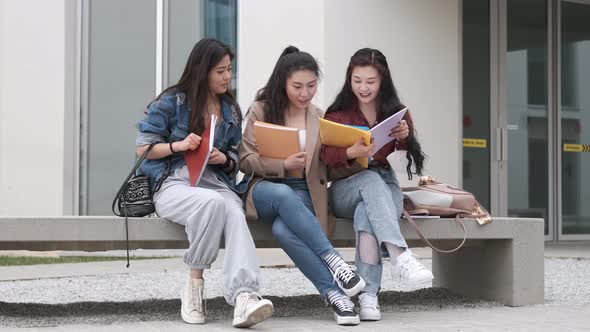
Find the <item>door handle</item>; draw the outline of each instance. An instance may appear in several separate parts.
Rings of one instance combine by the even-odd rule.
[[[508,158],[508,128],[496,128],[495,153],[494,157],[496,161],[506,161]]]
[[[502,138],[502,156],[501,160],[506,161],[508,158],[508,129],[506,128],[501,128]]]
[[[495,142],[495,153],[494,158],[497,162],[502,160],[502,128],[496,128],[495,137],[496,135]]]

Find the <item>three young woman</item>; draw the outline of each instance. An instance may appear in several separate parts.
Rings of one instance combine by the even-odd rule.
[[[417,172],[421,171],[424,158],[416,139],[409,113],[401,126],[391,132],[397,140],[381,149],[374,157],[368,171],[355,167],[354,158],[372,155],[372,146],[363,146],[360,142],[348,148],[323,147],[319,140],[319,119],[324,113],[311,102],[317,90],[320,72],[317,62],[310,54],[289,46],[281,54],[267,83],[258,93],[248,112],[246,127],[242,138],[242,114],[229,89],[233,54],[225,44],[213,39],[203,39],[194,46],[179,82],[165,90],[148,106],[146,118],[138,123],[137,154],[141,156],[149,144],[156,143],[139,170],[151,178],[157,214],[185,226],[190,244],[183,261],[190,267],[190,274],[181,293],[181,317],[188,323],[205,323],[203,271],[216,259],[222,236],[225,242],[224,275],[224,295],[227,302],[235,307],[233,325],[237,327],[251,326],[271,317],[273,304],[257,295],[260,274],[253,241],[246,223],[246,217],[272,223],[273,236],[302,272],[315,286],[324,300],[332,306],[337,324],[356,325],[360,321],[350,297],[360,293],[361,320],[375,320],[380,318],[377,299],[382,271],[381,250],[389,254],[394,264],[394,275],[420,282],[432,280],[432,274],[413,258],[400,232],[398,223],[401,212],[401,192],[396,177],[384,158],[395,149],[408,149],[408,175],[413,161]],[[362,49],[351,58],[344,87],[326,115],[328,119],[346,124],[372,126],[402,107],[392,82],[384,56],[378,50]],[[258,153],[253,126],[256,121],[299,128],[300,151],[283,160],[263,157]],[[356,273],[333,247],[326,236],[331,228],[328,217],[328,200],[336,216],[353,218],[357,237]],[[217,116],[213,153],[197,187],[192,186],[183,155],[185,151],[197,149],[211,115]],[[332,183],[328,193],[328,172],[327,165],[342,178]],[[247,175],[241,183],[235,183],[238,169]],[[240,196],[245,198],[246,214]]]
[[[411,115],[407,112],[400,125],[392,129],[390,136],[396,139],[375,152],[373,144],[366,146],[360,141],[347,148],[328,146],[322,146],[321,159],[330,169],[335,178],[329,189],[331,211],[338,217],[353,219],[357,242],[355,264],[360,275],[366,280],[367,284],[359,298],[361,320],[377,320],[381,318],[377,295],[381,286],[382,266],[382,253],[391,257],[393,278],[419,287],[433,280],[433,274],[414,258],[400,231],[399,222],[403,209],[403,197],[399,183],[386,158],[390,154],[396,150],[407,150],[407,173],[411,180],[413,163],[417,174],[421,174],[424,160],[424,155],[416,138]],[[403,108],[392,80],[390,71],[385,57],[379,50],[365,48],[358,51],[351,57],[346,74],[344,86],[326,113],[325,119],[349,125],[371,127]],[[368,169],[362,169],[355,160],[360,157],[370,157],[371,161]]]

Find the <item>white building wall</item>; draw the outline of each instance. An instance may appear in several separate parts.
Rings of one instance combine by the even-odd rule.
[[[326,108],[342,85],[348,59],[357,48],[370,46],[381,49],[387,56],[395,82],[403,101],[411,108],[423,147],[429,158],[426,172],[452,184],[461,184],[461,126],[460,8],[458,0],[424,0],[416,1],[392,0],[302,0],[298,1],[240,0],[238,10],[239,102],[245,111],[267,79],[281,51],[290,43],[310,53],[318,59],[324,74],[315,102],[321,107]],[[65,0],[48,1],[36,0],[0,1],[0,143],[0,215],[59,215],[64,213],[64,170],[65,46]]]
[[[421,143],[428,156],[426,173],[453,184],[461,184],[461,111],[460,6],[457,0],[427,0],[415,1],[393,0],[307,0],[301,1],[241,0],[239,8],[239,103],[245,110],[252,101],[256,92],[266,81],[282,49],[290,43],[316,56],[324,73],[316,102],[321,107],[326,108],[342,86],[349,58],[358,49],[364,47],[378,48],[387,56],[394,80],[403,100],[412,110]],[[405,174],[400,174],[400,180],[407,183]]]
[[[64,30],[65,14],[65,0],[46,1],[42,0],[20,0],[18,1],[0,1],[0,182],[0,215],[61,215],[63,211],[63,157],[64,135],[64,112],[65,34]]]
[[[326,34],[324,86],[328,105],[342,87],[349,58],[358,49],[365,47],[377,48],[383,52],[387,58],[394,82],[403,102],[411,110],[421,144],[428,157],[425,173],[456,186],[462,181],[461,84],[460,3],[456,0],[423,0],[417,1],[395,0],[326,0],[325,10]],[[406,173],[397,175],[403,185],[408,183]]]
[[[238,101],[244,112],[254,100],[256,93],[267,81],[279,56],[286,46],[292,45],[311,54],[320,62],[321,67],[324,63],[324,41],[325,37],[324,6],[325,1],[315,0],[282,1],[270,0],[239,0],[238,5],[238,59],[239,63],[238,76]],[[321,107],[325,105],[324,95],[325,83],[321,81],[314,103]]]

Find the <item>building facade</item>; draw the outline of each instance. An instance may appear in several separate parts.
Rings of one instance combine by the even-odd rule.
[[[149,102],[164,88],[178,80],[191,47],[200,37],[217,37],[233,47],[237,55],[232,84],[244,113],[258,90],[266,81],[281,50],[291,44],[317,57],[323,73],[315,103],[325,109],[342,86],[349,57],[360,47],[380,48],[388,59],[396,87],[413,114],[421,143],[428,156],[426,171],[440,180],[469,189],[495,216],[528,216],[545,218],[547,241],[590,240],[590,204],[590,180],[583,172],[590,169],[590,84],[590,0],[284,0],[98,0],[0,0],[0,215],[109,215],[111,200],[134,161],[135,125]],[[412,183],[399,174],[404,185]]]

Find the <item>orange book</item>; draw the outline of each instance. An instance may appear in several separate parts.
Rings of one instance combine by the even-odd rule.
[[[370,131],[347,125],[346,125],[320,118],[320,137],[322,144],[330,146],[341,147],[350,147],[362,138],[366,145],[370,144],[371,137],[371,133]],[[368,168],[368,158],[357,158],[357,160],[363,167]]]
[[[299,129],[285,126],[276,125],[260,121],[255,121],[254,127],[256,142],[260,156],[278,159],[286,159],[287,157],[300,151],[299,144]]]
[[[201,135],[201,141],[197,149],[185,151],[184,156],[189,172],[190,182],[192,186],[197,186],[202,175],[206,167],[213,148],[215,133],[216,116],[211,114],[211,120],[209,125]]]

